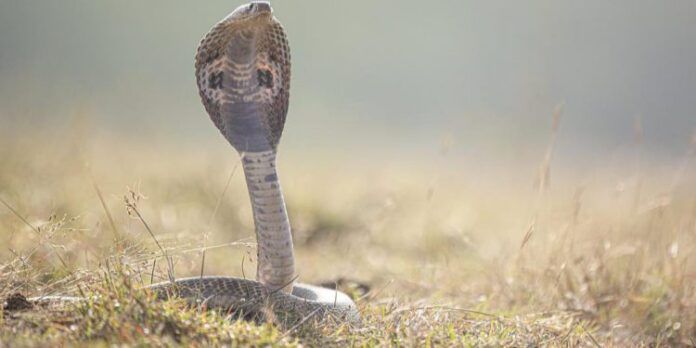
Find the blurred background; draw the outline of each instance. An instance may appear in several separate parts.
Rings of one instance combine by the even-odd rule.
[[[462,164],[473,161],[498,165],[538,159],[548,141],[550,114],[559,103],[565,107],[557,148],[560,161],[579,165],[617,159],[633,151],[636,123],[642,124],[644,157],[663,162],[682,157],[696,124],[696,28],[696,3],[686,0],[659,2],[645,0],[609,2],[594,0],[576,3],[540,0],[518,2],[449,0],[427,3],[420,1],[277,1],[272,1],[277,15],[287,29],[292,47],[293,67],[291,107],[282,146],[284,152],[301,154],[320,149],[362,155],[369,153],[418,161],[436,154],[445,141]],[[199,100],[193,75],[193,58],[199,40],[215,22],[240,5],[242,1],[171,2],[162,0],[105,2],[69,0],[61,1],[0,1],[0,128],[4,133],[17,129],[53,129],[77,122],[88,122],[91,135],[103,134],[139,136],[182,144],[211,142],[227,146],[208,121]]]

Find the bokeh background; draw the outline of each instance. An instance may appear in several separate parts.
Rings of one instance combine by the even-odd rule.
[[[294,59],[291,108],[283,145],[284,151],[309,151],[330,148],[352,153],[377,152],[395,156],[411,150],[423,157],[435,153],[443,138],[450,139],[461,161],[506,161],[535,158],[546,145],[550,113],[558,103],[565,103],[565,112],[557,151],[574,162],[623,156],[632,142],[637,118],[643,125],[645,150],[656,160],[681,157],[696,123],[696,33],[693,22],[696,6],[693,1],[584,1],[580,3],[536,0],[522,2],[441,0],[431,4],[420,1],[277,1],[272,2],[290,37]],[[222,141],[210,125],[199,102],[193,76],[193,58],[199,38],[217,21],[243,1],[170,2],[164,0],[103,2],[69,0],[63,1],[1,1],[0,9],[0,128],[49,128],[72,122],[76,113],[83,113],[97,133],[126,133],[185,142]]]

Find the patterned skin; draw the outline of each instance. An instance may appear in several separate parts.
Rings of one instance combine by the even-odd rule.
[[[252,2],[237,9],[211,29],[201,42],[196,57],[196,77],[202,101],[213,122],[226,138],[240,153],[276,150],[282,133],[288,109],[290,82],[290,50],[284,30],[280,23],[273,17],[270,5],[265,2]]]
[[[297,284],[291,294],[271,289],[257,281],[223,276],[209,276],[205,277],[178,278],[173,282],[164,282],[150,285],[145,288],[161,300],[167,300],[174,297],[184,299],[191,305],[213,310],[219,310],[232,315],[233,318],[240,318],[262,322],[270,321],[287,328],[305,322],[325,320],[330,317],[340,322],[359,323],[360,317],[355,305],[348,296],[340,292],[304,284]],[[81,304],[86,298],[70,296],[41,296],[27,299],[29,308],[35,305],[50,309],[62,309]]]
[[[346,295],[338,291],[293,282],[296,278],[291,230],[275,164],[277,147],[282,133],[288,109],[290,81],[290,56],[288,44],[283,28],[273,16],[270,3],[257,1],[238,8],[215,26],[202,40],[197,52],[195,65],[197,81],[202,101],[212,121],[229,142],[242,156],[242,161],[253,211],[258,247],[257,281],[228,277],[195,277],[154,284],[147,287],[161,299],[177,296],[185,299],[192,304],[235,312],[247,318],[271,320],[284,325],[294,324],[310,318],[321,320],[329,316],[351,322],[359,321],[359,314],[353,301]],[[51,296],[29,299],[35,302],[53,305],[83,301],[78,297]]]

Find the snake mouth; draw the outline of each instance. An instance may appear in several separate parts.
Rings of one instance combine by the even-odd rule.
[[[255,1],[248,4],[250,13],[258,14],[262,14],[266,13],[270,14],[274,11],[273,10],[269,2],[265,1]]]
[[[273,10],[269,2],[265,1],[254,1],[238,7],[224,19],[224,21],[230,23],[230,22],[239,23],[245,22],[246,23],[259,20],[264,21],[270,20],[273,16]]]

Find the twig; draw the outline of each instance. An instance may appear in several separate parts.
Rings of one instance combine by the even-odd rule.
[[[7,207],[11,212],[34,232],[38,235],[37,236],[41,237],[41,234],[39,230],[30,223],[17,211],[11,206],[1,197],[0,198],[0,203],[1,203]]]
[[[337,305],[338,289],[338,281],[335,282],[334,291],[334,307],[338,306]]]
[[[595,347],[600,348],[601,348],[601,346],[598,342],[588,330],[581,324],[580,323],[580,327],[583,331],[588,336]]]
[[[280,287],[276,289],[271,290],[271,292],[269,293],[269,297],[272,294],[276,293],[279,291],[280,291],[289,285],[293,284],[299,277],[299,275],[294,276],[291,280],[284,284]]]
[[[358,298],[358,301],[360,301],[365,299],[369,296],[373,296],[373,298],[377,295],[384,291],[386,288],[392,284],[393,284],[394,280],[392,279],[390,279],[387,283],[380,288],[375,290],[376,291],[369,291],[362,296]]]
[[[231,183],[231,181],[239,166],[239,162],[237,162],[233,168],[229,176],[225,186],[217,201],[213,212],[208,223],[208,227],[204,230],[203,241],[202,256],[200,272],[200,276],[202,279],[204,272],[205,263],[207,247],[207,243],[209,236],[210,231],[214,220],[220,207],[224,197]]]
[[[117,243],[117,248],[121,248],[121,237],[113,218],[109,210],[101,192],[91,172],[89,174],[94,189],[99,199],[106,216],[108,220]]]
[[[160,250],[163,254],[167,262],[168,266],[168,275],[170,282],[174,285],[175,280],[173,263],[171,258],[166,251],[159,242],[148,224],[142,216],[137,208],[135,204],[126,199],[126,203],[127,207],[133,211],[144,226]]]
[[[154,279],[155,272],[157,259],[155,259],[157,258],[153,259],[153,263],[151,271],[150,283],[153,283]]]
[[[19,219],[25,224],[34,232],[35,232],[40,239],[42,239],[41,233],[38,228],[35,227],[30,223],[17,211],[4,200],[0,196],[0,202],[4,205]],[[69,273],[73,273],[69,269],[66,262],[64,260],[60,255],[55,249],[51,243],[46,243],[56,256],[65,268]],[[39,243],[42,244],[44,243]]]
[[[288,331],[284,333],[282,337],[284,338],[286,337],[294,331],[319,312],[319,311],[323,308],[319,307],[306,316],[299,322],[291,328]]]
[[[564,103],[560,102],[556,107],[553,113],[552,118],[551,137],[547,146],[543,160],[539,168],[538,185],[538,190],[534,209],[534,213],[530,223],[530,226],[526,232],[520,245],[520,249],[524,248],[531,238],[533,236],[540,212],[543,199],[550,185],[550,176],[551,164],[558,136],[558,132],[564,109]]]
[[[497,320],[502,320],[503,318],[497,315],[489,313],[468,309],[456,307],[452,307],[437,305],[431,306],[415,307],[400,309],[402,310],[397,310],[390,314],[396,314],[408,311],[425,310],[423,311],[434,310],[441,310],[466,313],[479,315],[488,317],[493,318]]]

